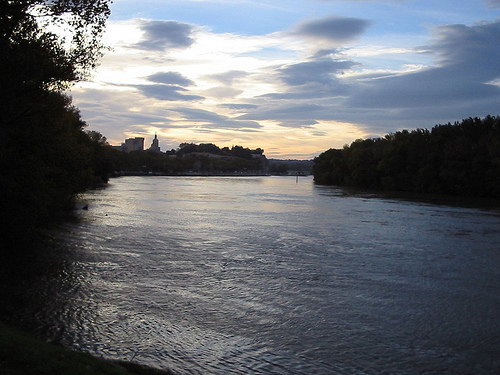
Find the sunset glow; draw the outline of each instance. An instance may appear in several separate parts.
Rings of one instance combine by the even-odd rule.
[[[82,82],[72,90],[72,95],[90,129],[100,131],[113,144],[119,144],[127,137],[144,136],[148,145],[157,131],[162,151],[175,148],[182,142],[212,142],[222,147],[236,144],[251,148],[262,147],[268,157],[308,159],[331,147],[340,147],[362,137],[380,136],[405,128],[429,128],[437,124],[500,112],[499,67],[500,41],[499,1],[470,0],[454,3],[452,10],[448,1],[226,1],[152,1],[120,0],[112,4],[105,42],[110,48],[90,82]]]

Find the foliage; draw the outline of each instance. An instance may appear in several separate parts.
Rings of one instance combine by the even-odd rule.
[[[269,172],[274,175],[310,175],[314,164],[313,160],[305,160],[283,159],[269,159]]]
[[[205,153],[209,154],[218,155],[230,156],[248,159],[252,159],[254,155],[263,155],[264,151],[263,149],[259,148],[253,150],[251,149],[236,145],[231,148],[225,147],[221,149],[217,146],[211,143],[202,143],[198,145],[193,143],[181,143],[178,149],[175,154],[179,156],[192,153]]]
[[[82,120],[77,109],[71,106],[70,98],[55,92],[45,92],[30,109],[35,114],[20,118],[11,126],[2,126],[2,133],[5,141],[0,149],[0,167],[2,171],[0,175],[0,204],[2,209],[0,213],[0,225],[11,235],[3,238],[17,244],[22,239],[30,240],[28,233],[42,224],[49,222],[62,210],[70,208],[75,195],[87,189],[107,181],[107,177],[114,168],[109,166],[110,158],[105,155],[110,147],[93,138],[83,130],[86,125]]]
[[[103,135],[96,131],[86,131],[86,137],[83,138],[87,146],[91,151],[91,157],[90,162],[93,174],[93,187],[97,184],[106,183],[108,182],[109,178],[115,171],[119,169],[119,152],[109,145],[106,138]]]
[[[36,228],[51,221],[61,210],[69,207],[75,195],[105,179],[105,168],[100,164],[98,155],[106,151],[104,145],[83,130],[86,125],[76,108],[72,106],[70,98],[62,92],[96,64],[100,51],[100,36],[109,11],[105,0],[20,0],[16,1],[0,0],[0,129],[3,141],[0,149],[0,224],[6,234],[2,237],[3,249],[17,247],[22,242],[30,242]],[[71,31],[72,36],[69,41],[64,35],[49,31],[49,28],[63,28]],[[99,171],[93,169],[100,165]]]
[[[134,151],[129,153],[119,152],[117,156],[117,170],[140,173],[148,173],[174,175],[185,174],[220,174],[247,173],[256,174],[265,173],[267,169],[267,160],[263,154],[263,150],[259,148],[253,150],[239,146],[234,146],[230,149],[227,147],[222,148],[210,143],[203,143],[198,145],[193,143],[181,143],[177,151],[173,150],[165,154],[147,151]]]
[[[342,150],[332,149],[324,152],[315,159],[314,178],[317,183],[398,191],[406,191],[488,197],[500,197],[500,117],[487,116],[483,119],[471,118],[453,124],[437,125],[430,131],[426,129],[418,129],[411,131],[404,130],[389,134],[382,138],[375,139],[357,140]]]
[[[2,51],[10,45],[23,47],[26,42],[41,41],[46,40],[48,43],[45,51],[58,48],[59,52],[64,51],[65,62],[60,60],[54,66],[61,64],[72,67],[71,72],[75,77],[83,78],[95,67],[101,56],[103,47],[101,40],[106,21],[110,13],[108,0],[0,0],[0,37],[2,41]],[[48,61],[31,60],[44,64]]]

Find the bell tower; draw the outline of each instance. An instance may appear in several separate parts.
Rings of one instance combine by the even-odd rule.
[[[157,137],[157,133],[155,131],[155,136],[153,140],[150,148],[148,149],[151,151],[160,153],[159,141]]]

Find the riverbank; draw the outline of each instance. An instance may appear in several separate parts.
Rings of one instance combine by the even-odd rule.
[[[128,176],[152,176],[175,177],[256,177],[271,176],[271,174],[258,172],[230,172],[226,173],[220,172],[187,172],[175,173],[153,172],[129,171],[122,171],[118,172],[114,172],[111,176],[112,178]]]
[[[171,375],[171,372],[143,366],[135,363],[110,361],[94,357],[89,354],[70,350],[57,345],[44,342],[12,327],[0,324],[0,374],[5,375],[44,375],[48,374],[53,375]]]

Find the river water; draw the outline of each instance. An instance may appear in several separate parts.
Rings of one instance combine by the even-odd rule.
[[[35,332],[54,341],[107,358],[130,360],[183,374],[491,374],[500,372],[500,210],[448,206],[348,192],[336,188],[316,186],[310,178],[268,177],[124,177],[112,180],[106,189],[90,192],[83,197],[90,209],[79,211],[80,220],[66,224],[56,236],[65,248],[65,259],[29,286],[28,304],[17,318],[31,324]]]

